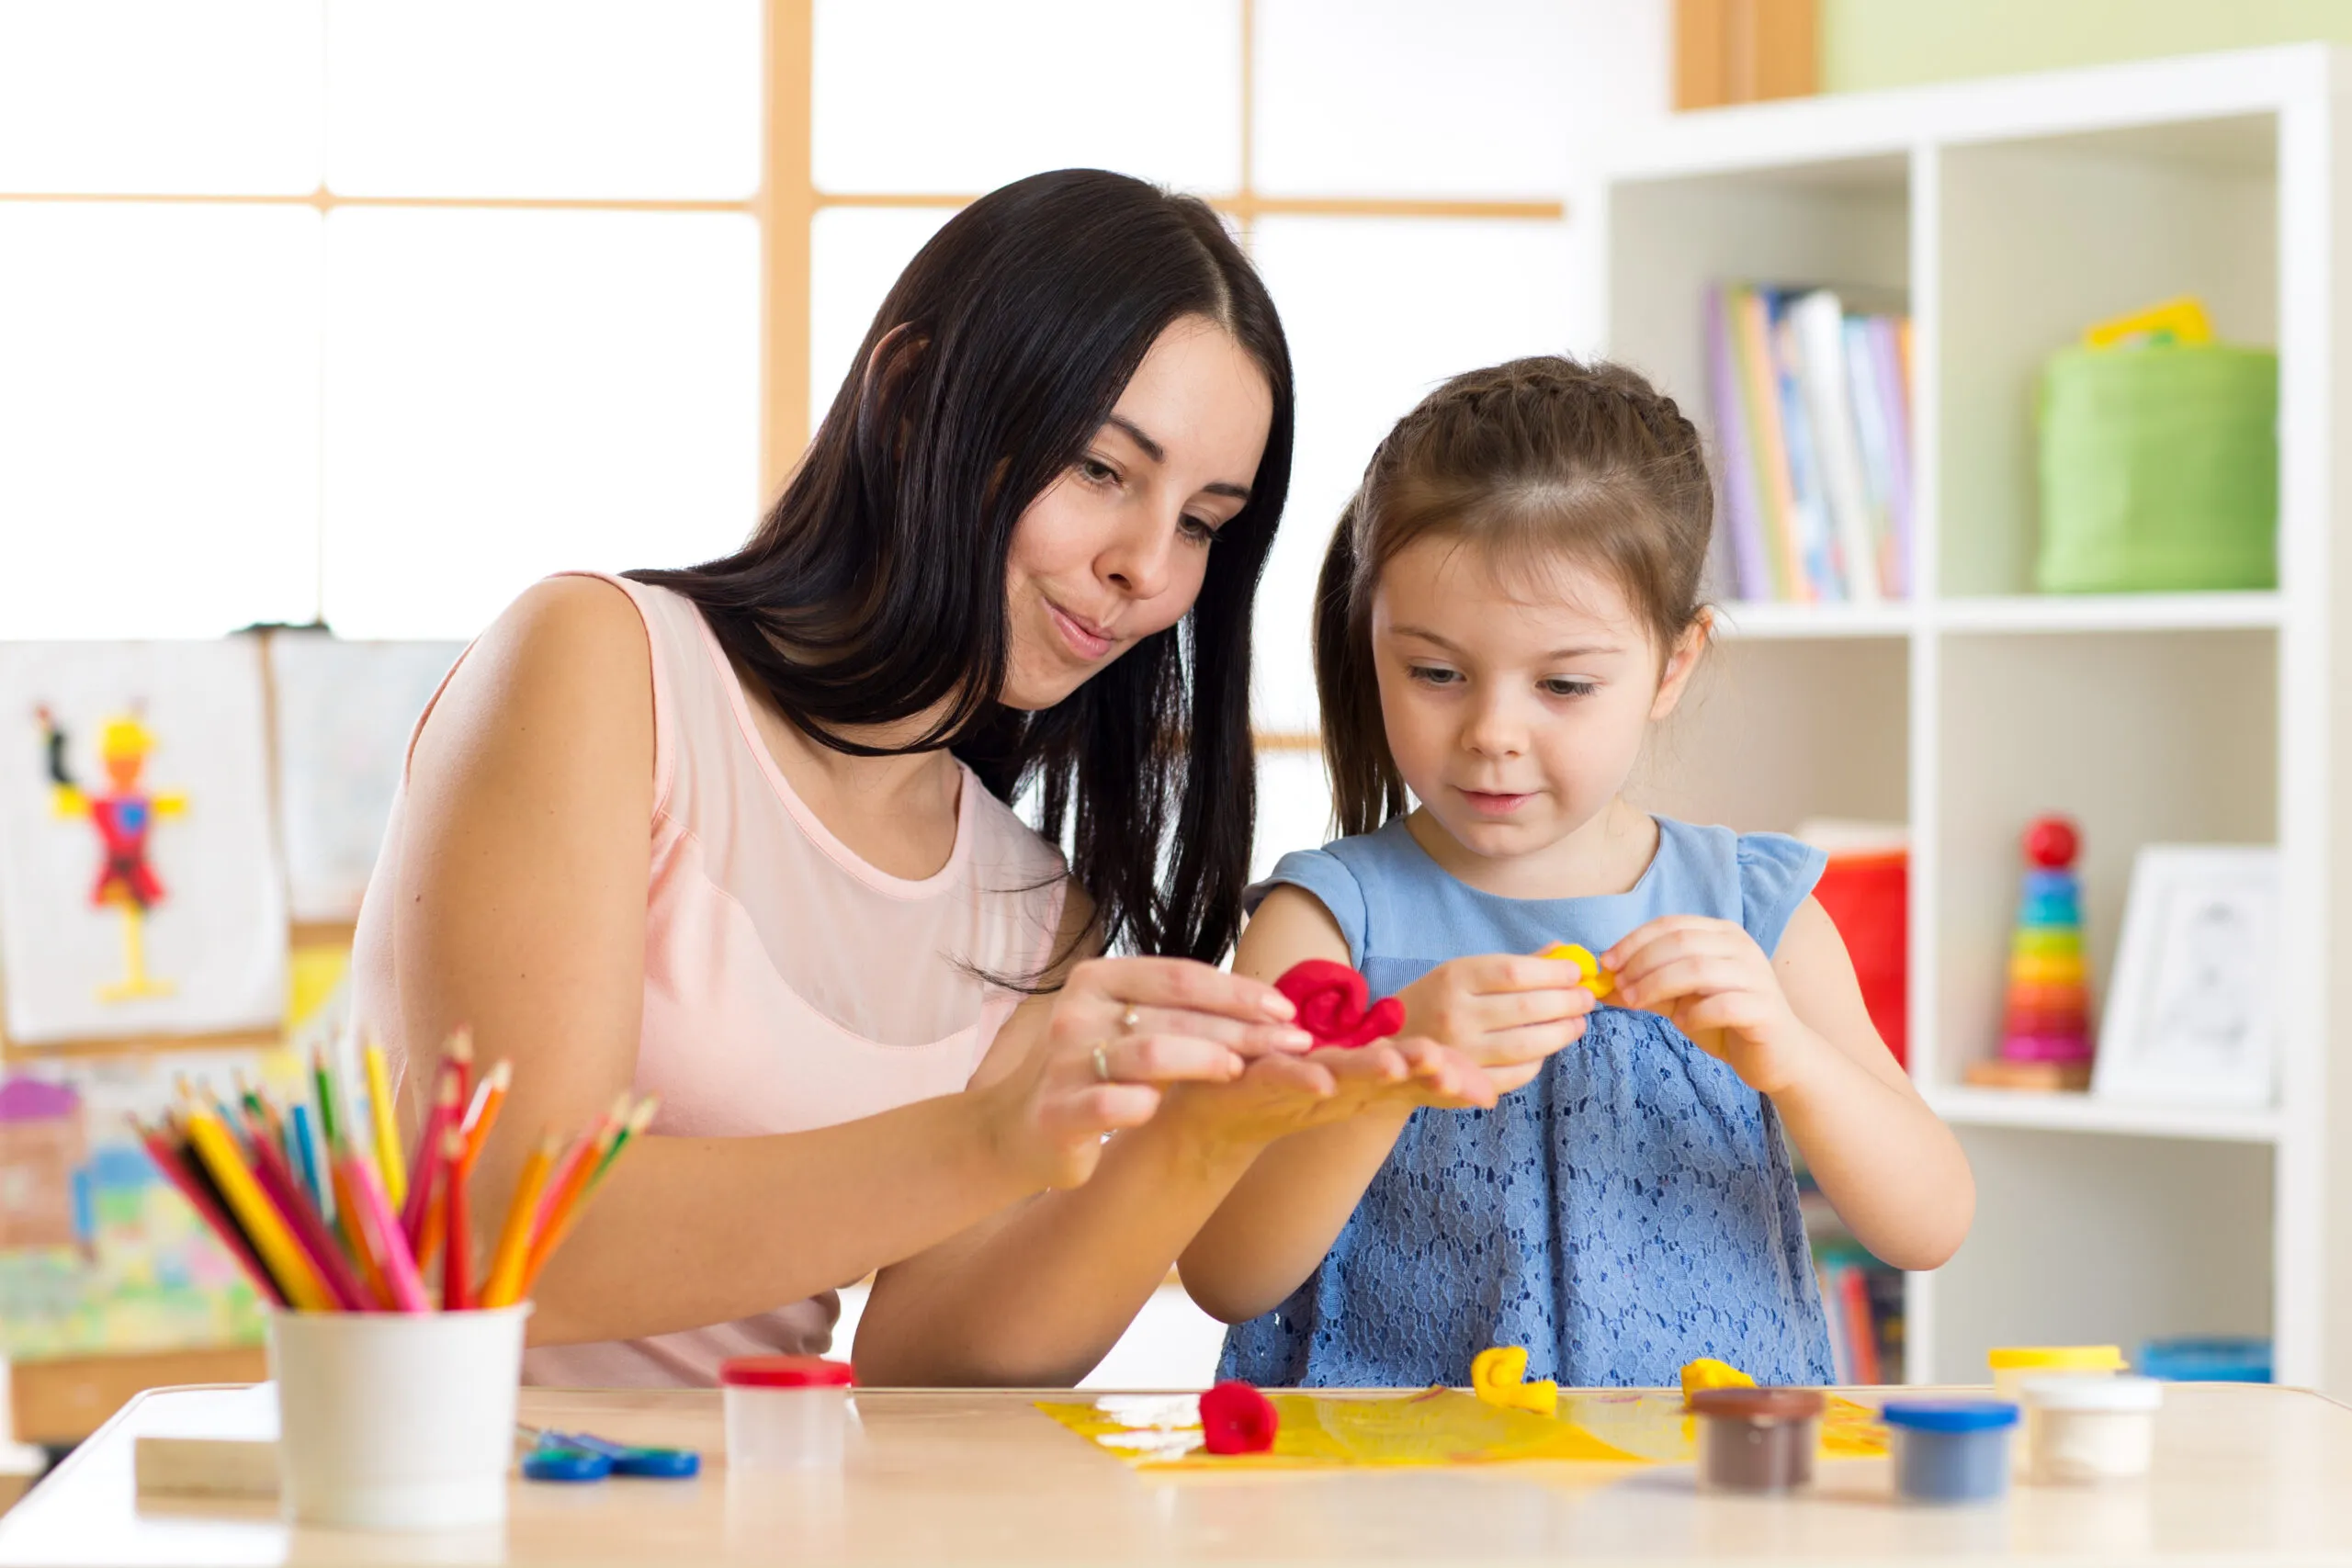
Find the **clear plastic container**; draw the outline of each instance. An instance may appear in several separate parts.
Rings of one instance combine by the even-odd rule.
[[[2077,1484],[2138,1477],[2148,1472],[2153,1450],[2154,1416],[2162,1399],[2162,1383],[2146,1377],[2079,1378],[2029,1378],[2022,1387],[2029,1478],[2037,1484]]]
[[[849,1364],[813,1357],[768,1356],[733,1359],[720,1366],[728,1467],[738,1472],[837,1468],[842,1461],[854,1371]]]

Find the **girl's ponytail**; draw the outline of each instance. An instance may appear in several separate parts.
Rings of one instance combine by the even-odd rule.
[[[1407,809],[1406,789],[1386,741],[1370,639],[1370,577],[1361,571],[1357,535],[1363,498],[1361,487],[1341,513],[1319,573],[1313,621],[1314,666],[1322,721],[1322,750],[1332,784],[1337,832],[1343,837],[1369,833]]]

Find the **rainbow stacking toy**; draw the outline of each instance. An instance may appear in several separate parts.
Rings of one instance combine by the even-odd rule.
[[[2016,1088],[2080,1089],[2087,1086],[2092,1053],[2086,964],[2084,949],[2079,881],[2073,866],[2080,848],[2079,833],[2069,819],[2052,816],[2033,822],[2022,840],[2028,865],[2008,959],[2007,1000],[1998,1062],[1969,1075],[1973,1081]]]

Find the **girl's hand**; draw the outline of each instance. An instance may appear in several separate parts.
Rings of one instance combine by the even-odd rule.
[[[1241,1077],[1223,1084],[1190,1083],[1171,1088],[1162,1117],[1181,1120],[1189,1141],[1204,1146],[1259,1148],[1282,1137],[1338,1122],[1383,1106],[1404,1111],[1423,1105],[1458,1108],[1492,1106],[1498,1095],[1485,1072],[1463,1055],[1430,1040],[1408,1037],[1386,1040],[1356,1049],[1318,1049],[1304,1055],[1270,1056],[1252,1062]]]
[[[1149,1121],[1160,1104],[1162,1086],[1183,1082],[1223,1084],[1240,1077],[1253,1060],[1305,1052],[1312,1038],[1289,1022],[1295,1008],[1270,985],[1190,960],[1114,957],[1078,964],[1053,1000],[1043,1038],[1018,1066],[1000,1079],[973,1089],[987,1141],[1001,1161],[1046,1188],[1080,1186],[1093,1171],[1105,1134]]]
[[[1574,962],[1512,954],[1485,954],[1453,960],[1436,967],[1398,993],[1406,1004],[1405,1035],[1424,1036],[1450,1046],[1483,1067],[1497,1094],[1510,1092],[1531,1081],[1547,1057],[1583,1036],[1587,1018],[1598,1004]]]
[[[1795,1015],[1770,959],[1744,928],[1733,921],[1691,916],[1668,916],[1641,926],[1599,958],[1618,978],[1612,1002],[1657,1013],[1678,1027],[1703,1050],[1732,1066],[1745,1083],[1762,1094],[1777,1095],[1796,1080],[1825,1043]]]

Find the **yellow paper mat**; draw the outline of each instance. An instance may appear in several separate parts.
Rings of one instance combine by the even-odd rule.
[[[1139,1469],[1289,1468],[1340,1466],[1426,1466],[1543,1460],[1627,1464],[1690,1462],[1695,1457],[1695,1429],[1677,1391],[1634,1391],[1564,1393],[1557,1419],[1497,1407],[1459,1391],[1436,1388],[1411,1394],[1270,1393],[1280,1424],[1271,1454],[1213,1457],[1204,1450],[1196,1395],[1102,1395],[1090,1400],[1035,1403],[1042,1413]],[[1885,1453],[1884,1429],[1871,1408],[1833,1395],[1821,1428],[1821,1454],[1826,1458],[1874,1457]]]

